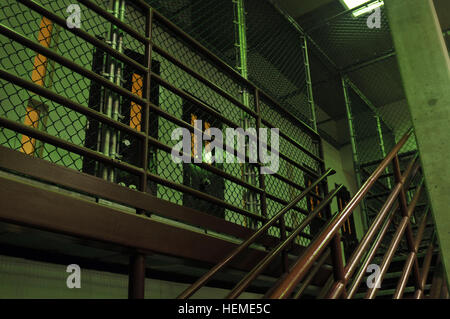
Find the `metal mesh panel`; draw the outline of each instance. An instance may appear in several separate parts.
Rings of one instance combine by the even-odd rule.
[[[64,141],[79,146],[80,153],[75,153],[3,128],[1,132],[1,144],[21,151],[30,150],[33,155],[81,171],[97,175],[107,167],[83,153],[82,148],[104,153],[97,140],[105,137],[98,134],[98,130],[114,132],[109,138],[117,138],[119,144],[116,150],[105,155],[118,159],[123,163],[133,165],[136,172],[141,165],[142,142],[135,134],[118,130],[63,105],[42,97],[16,85],[2,80],[1,116],[14,121],[28,124]],[[133,102],[127,97],[111,92],[103,85],[63,65],[47,59],[23,45],[9,40],[2,36],[3,43],[0,62],[4,70],[21,78],[30,79],[33,68],[40,71],[39,66],[46,64],[45,84],[51,91],[84,107],[108,114],[103,102],[112,96],[122,107]],[[1,6],[3,23],[17,32],[42,44],[39,34],[53,26],[52,49],[68,58],[79,66],[110,79],[111,75],[104,66],[99,68],[96,62],[103,64],[112,58],[83,39],[49,21],[46,25],[42,25],[42,16],[14,0]],[[174,86],[197,97],[205,103],[211,104],[235,126],[241,126],[242,111],[208,88],[155,53],[155,73],[157,63],[161,77]],[[174,184],[185,184],[182,167],[174,164],[167,148],[159,149],[149,146],[150,172]],[[171,38],[181,56],[190,58],[190,63],[196,65],[199,72],[206,70],[203,76],[214,75],[209,79],[239,99],[241,88],[216,68],[204,62],[194,51]],[[83,14],[82,29],[98,39],[107,39],[112,24],[81,5]],[[117,63],[122,78],[115,83],[136,94],[142,94],[144,81],[142,73],[128,65]],[[181,118],[183,99],[175,93],[162,86],[156,93],[159,97],[154,103],[175,118]],[[152,136],[169,147],[175,145],[169,134],[179,125],[151,113],[150,128],[157,129],[157,133],[150,132]],[[234,206],[246,209],[243,197],[244,187],[227,179],[222,200]],[[145,46],[127,34],[122,34],[122,52],[142,64]],[[139,176],[117,169],[108,168],[107,179],[135,188],[139,188]],[[114,114],[114,108],[108,115],[138,130],[142,130],[140,110],[143,106],[135,105],[128,114]],[[169,187],[160,185],[156,187],[150,185],[148,191],[154,192],[161,198],[182,204],[184,196],[191,196]],[[129,22],[141,33],[145,33],[145,15],[128,5],[124,21]],[[64,18],[68,2],[47,1],[48,9]],[[220,207],[202,199],[196,199],[200,210],[216,210]],[[227,166],[227,174],[243,179],[239,164]],[[154,27],[160,32],[155,34],[156,41],[162,48],[166,42],[161,40],[162,28]],[[97,4],[104,5],[104,9],[109,9],[109,0]],[[233,216],[236,222],[242,223],[242,215]],[[185,112],[190,113],[195,105],[187,105]],[[210,173],[210,179],[218,179],[217,175]],[[250,120],[250,126],[255,127],[255,120]],[[205,121],[214,121],[211,114]],[[46,61],[39,64],[38,58]],[[255,194],[257,203],[260,197]],[[37,79],[44,78],[45,73]],[[97,91],[102,94],[93,94]]]
[[[247,118],[247,125],[254,128],[256,123],[254,118],[249,117],[244,111],[220,95],[201,81],[195,78],[156,51],[154,57],[160,64],[160,77],[177,89],[173,89],[164,85],[160,88],[158,106],[170,115],[183,120],[187,126],[191,124],[189,116],[194,115],[199,119],[224,131],[238,127],[243,127],[243,119]],[[239,101],[242,100],[242,86],[231,78],[219,68],[207,57],[197,51],[189,43],[184,41],[163,24],[156,21],[153,31],[154,41],[157,46],[174,56]],[[170,154],[165,151],[158,151],[158,175],[177,183],[183,183],[183,170],[190,169],[173,163]],[[244,193],[249,190],[226,179],[224,183],[224,200],[234,206],[248,210],[248,204],[244,200]],[[152,120],[159,122],[159,140],[172,148],[178,141],[171,141],[171,132],[179,125],[172,120],[156,117]],[[222,164],[220,169],[229,174],[239,179],[244,180],[242,165],[238,164]],[[225,219],[248,227],[252,223],[246,218],[230,210],[225,210]],[[158,195],[165,199],[181,204],[183,203],[183,195],[174,196],[173,191],[168,188],[158,188]],[[178,89],[201,101],[205,108],[201,108],[179,94]],[[215,206],[208,206],[205,201],[202,205],[205,211],[219,208]],[[227,119],[226,123],[215,116],[216,112]],[[210,179],[216,179],[220,177],[213,174]],[[259,197],[255,197],[256,202],[259,203]],[[252,212],[260,215],[259,211]],[[251,93],[249,100],[253,100]],[[253,102],[248,106],[253,107]]]
[[[151,72],[147,72],[149,52],[147,45],[149,11],[126,1],[124,7],[111,9],[114,1],[95,1],[96,7],[80,5],[82,16],[80,31],[65,28],[68,1],[45,1],[33,9],[17,1],[9,0],[0,6],[0,23],[11,30],[0,35],[0,67],[4,73],[0,81],[0,116],[9,127],[0,128],[0,145],[135,189],[153,194],[162,199],[214,215],[243,226],[253,228],[262,224],[261,195],[263,191],[259,187],[259,168],[255,163],[209,164],[205,159],[200,164],[174,163],[170,150],[179,142],[171,139],[174,129],[182,127],[193,133],[193,120],[198,119],[225,132],[236,127],[257,127],[255,87],[182,32],[157,12],[153,14]],[[281,128],[279,173],[267,176],[267,217],[272,216],[305,187],[305,172],[312,172],[314,178],[321,173],[319,145],[317,137],[273,102],[261,97],[261,111],[264,124]],[[204,1],[193,1],[185,8],[180,7],[188,2],[178,1],[178,15],[174,12],[176,6],[168,6],[166,1],[155,2],[156,8],[174,14],[173,19],[212,51],[227,54],[218,56],[225,60],[228,53],[234,57],[234,34],[228,35],[223,23],[234,29],[232,17],[216,9],[228,11],[233,3],[214,4]],[[289,231],[301,221],[308,207],[306,201],[302,201],[285,220]],[[203,21],[199,13],[221,15],[221,22]],[[110,13],[132,29],[120,30]],[[297,243],[306,245],[310,237],[298,237]],[[273,235],[279,236],[278,225],[271,229]],[[233,154],[237,146],[232,142],[231,146]],[[145,91],[146,84],[150,84],[150,92]],[[276,63],[276,67],[287,68]],[[191,153],[191,159],[198,155]]]
[[[235,67],[236,63],[234,30],[233,17],[233,2],[230,0],[219,0],[215,1],[201,0],[146,0],[147,3],[160,12],[174,23],[231,66]]]
[[[402,81],[396,56],[394,55],[377,62],[369,64],[363,67],[348,73],[349,78],[353,81],[376,106],[381,107],[396,102],[405,98],[405,94],[403,88]]]
[[[94,151],[100,151],[98,147],[87,143],[91,139],[96,138],[88,128],[94,126],[99,127],[99,122],[91,117],[80,114],[59,103],[44,98],[20,87],[2,80],[1,115],[13,121],[23,122],[32,127],[40,129],[51,135],[80,147],[86,147]],[[3,44],[0,56],[0,65],[4,70],[21,78],[30,79],[35,83],[51,89],[55,93],[82,106],[100,110],[100,100],[92,99],[90,93],[93,88],[106,93],[106,88],[95,81],[87,78],[63,65],[50,60],[25,46],[1,36]],[[97,72],[94,67],[95,49],[92,45],[76,36],[21,4],[9,1],[0,8],[2,15],[2,23],[21,35],[33,41],[49,47],[85,69]],[[8,130],[2,130],[2,144],[62,165],[82,171],[86,166],[93,165],[98,167],[99,163],[54,146],[40,142],[24,135],[16,134],[14,140]],[[83,22],[84,30],[101,38],[107,36],[109,24],[81,5],[86,18]],[[139,152],[139,148],[125,151],[130,155],[124,158],[124,148],[118,148],[114,156],[132,165],[138,165],[134,155]],[[62,17],[66,14],[67,7],[71,2],[49,2],[44,4]],[[117,134],[131,143],[137,143],[137,138],[119,130]],[[134,42],[129,36],[123,35],[124,47]],[[103,125],[103,130],[111,130],[107,125]]]
[[[349,91],[349,97],[353,119],[354,132],[356,139],[356,147],[360,164],[384,158],[383,156],[380,145],[376,118],[374,113],[361,98],[356,92],[351,89]]]
[[[317,125],[318,131],[322,138],[333,145],[337,148],[348,142],[348,130],[346,121],[345,102],[340,74],[335,66],[323,53],[316,45],[312,43],[308,47],[312,83],[312,87],[317,117]]]
[[[277,100],[283,106],[307,124],[313,127],[311,109],[308,100],[306,77],[306,71],[304,61],[303,37],[289,22],[285,17],[274,9],[273,5],[267,1],[251,0],[245,0],[247,15],[248,63],[249,77],[252,81]]]
[[[367,26],[368,13],[355,17],[352,12],[341,15],[326,23],[307,30],[307,31],[326,55],[332,58],[332,59],[339,68],[343,68],[356,63],[364,61],[373,57],[392,50],[393,44],[385,10],[384,7],[381,7],[381,28],[371,28]]]
[[[233,82],[228,75],[213,64],[205,55],[195,51],[193,47],[187,43],[180,42],[178,37],[166,27],[163,25],[157,24],[153,30],[153,38],[156,45],[162,47],[165,51],[169,53],[185,64],[190,67],[203,76],[240,101],[242,98],[242,88],[243,84]],[[177,80],[175,75],[172,80],[177,82],[173,82],[174,85],[178,85],[182,81],[190,85],[187,79]]]
[[[355,86],[352,82],[345,81],[348,100],[349,116],[352,140],[355,146],[356,174],[361,184],[365,182],[378,166],[379,164],[396,144],[394,132],[386,123],[378,109],[374,109],[375,105],[368,105],[371,103]],[[363,202],[363,209],[367,217],[368,225],[372,222],[373,217],[378,213],[390,192],[394,184],[392,173],[392,167],[388,165],[382,177],[376,182]]]
[[[298,123],[288,115],[279,110],[276,105],[265,99],[261,99],[260,106],[262,119],[267,121],[276,128],[277,128],[316,156],[319,156],[319,146],[316,140],[308,134],[298,129]],[[314,161],[304,153],[300,154],[301,151],[297,148],[298,153],[293,154],[295,146],[288,142],[283,143],[284,138],[280,136],[280,151],[292,156],[297,162],[307,164],[312,170],[318,171],[319,169],[316,161]]]
[[[388,105],[384,107],[380,108],[380,112],[386,122],[390,124],[393,129],[392,133],[396,142],[412,127],[412,120],[410,114],[406,98],[395,103]],[[417,150],[417,146],[414,134],[412,135],[405,144],[400,151],[400,153],[404,153],[413,152]]]
[[[367,65],[351,72],[348,75],[354,83],[358,83],[358,87],[362,90],[369,100],[373,102],[376,106],[384,123],[392,129],[386,134],[391,135],[390,140],[392,141],[392,134],[396,143],[412,126],[412,123],[403,87],[396,55],[392,55],[388,57]],[[411,137],[399,153],[412,151],[417,149],[414,137]],[[393,147],[387,147],[392,144],[391,141],[386,148],[387,152]]]
[[[290,99],[290,104],[282,103],[287,109],[306,122],[304,114],[310,119],[308,101],[296,101],[296,95],[306,97],[306,83],[303,56],[302,39],[299,33],[293,29],[285,19],[269,3],[263,3],[264,9],[254,3],[245,1],[246,23],[248,27],[247,37],[249,46],[248,57],[248,69],[250,80],[261,86],[272,96],[283,102]],[[159,46],[213,82],[237,99],[242,100],[242,85],[238,85],[218,69],[214,67],[207,57],[193,51],[188,43],[180,44],[175,35],[163,25],[157,24],[153,32],[155,44]],[[222,99],[215,94],[210,94],[208,89],[201,85],[197,85],[195,80],[184,75],[182,71],[175,67],[171,66],[172,75],[167,79],[170,83],[185,90],[208,104],[212,105],[237,125],[242,125],[242,112],[225,101],[223,108],[218,101]],[[298,129],[298,124],[287,115],[282,114],[276,105],[261,99],[261,112],[262,118],[274,126],[279,128],[290,137],[315,155],[319,155],[319,145],[307,134]],[[189,25],[189,17],[192,13],[182,13],[178,10],[178,16],[173,14],[174,8],[179,6],[179,2],[175,1],[171,10],[156,2],[155,8],[165,13],[187,32],[215,53],[216,46],[204,39],[206,35]],[[272,43],[273,37],[278,38],[274,32],[262,36],[261,31],[268,16],[275,15],[279,25],[289,31],[289,36],[285,39],[279,39],[285,44],[292,47],[290,59],[276,49],[281,43]],[[315,171],[320,171],[318,163],[295,146],[281,137],[280,142],[280,151],[287,156]],[[279,174],[304,188],[304,178],[303,173],[292,165],[281,159]],[[266,185],[269,194],[276,196],[280,199],[287,200],[286,196],[281,190],[290,187],[291,193],[296,186],[283,185],[282,181],[273,176],[266,176]],[[288,93],[293,93],[290,98],[280,99],[279,92],[273,85],[280,85],[287,87],[288,83],[290,88]],[[278,202],[268,200],[268,217],[284,206]],[[176,105],[175,100],[164,93],[160,101],[161,105]],[[229,6],[218,3],[215,11],[229,10]],[[304,105],[308,108],[303,114],[299,113],[297,105]],[[170,62],[156,54],[163,66]],[[238,167],[231,173],[237,177],[242,173]],[[236,63],[230,63],[230,59],[224,58],[222,54],[218,56],[234,67]],[[257,60],[258,56],[265,57],[265,66]],[[253,98],[250,90],[250,108],[253,108]],[[200,15],[209,15],[208,9],[198,13]],[[277,79],[273,78],[273,71],[281,76]],[[279,235],[279,230],[273,230],[272,234]],[[234,215],[227,211],[228,217]],[[299,204],[304,210],[306,206]],[[295,224],[286,220],[287,224]],[[279,84],[281,79],[286,82]],[[193,7],[187,4],[186,8]],[[219,32],[216,36],[221,37]]]

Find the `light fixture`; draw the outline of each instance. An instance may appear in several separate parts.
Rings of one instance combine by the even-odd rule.
[[[348,10],[350,10],[366,3],[367,3],[367,5],[358,9],[353,11],[352,13],[354,17],[356,17],[372,11],[377,8],[385,4],[383,3],[385,2],[378,0],[375,1],[371,0],[341,0],[341,1]]]

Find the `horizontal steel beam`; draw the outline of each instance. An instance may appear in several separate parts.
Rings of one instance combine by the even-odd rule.
[[[135,249],[147,254],[154,252],[211,263],[216,263],[227,253],[235,248],[236,244],[202,233],[179,228],[138,215],[119,211],[102,205],[44,188],[36,186],[11,178],[0,176],[0,201],[2,205],[0,212],[0,220],[6,222],[90,240],[117,245],[122,247]],[[265,252],[249,249],[246,260],[236,261],[233,266],[240,269],[248,269],[248,262],[259,260],[264,256]]]

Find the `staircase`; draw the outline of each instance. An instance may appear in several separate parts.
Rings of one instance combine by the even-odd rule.
[[[400,164],[399,152],[412,133],[410,129],[371,174],[349,203],[326,223],[303,252],[288,268],[265,294],[264,298],[279,299],[305,297],[305,292],[313,281],[318,282],[317,276],[324,273],[324,267],[329,264],[332,270],[315,294],[315,298],[343,299],[360,298],[372,299],[377,298],[442,298],[449,299],[448,289],[443,279],[442,268],[430,208],[426,201],[424,182],[417,153],[412,155],[403,171]],[[362,201],[373,196],[374,185],[380,184],[380,177],[391,168],[394,182],[385,194],[385,199],[372,217],[369,227],[348,260],[344,263],[341,245],[341,228]],[[231,289],[226,298],[233,299],[239,297],[262,272],[281,255],[289,252],[289,246],[302,231],[328,206],[343,186],[339,185],[325,197],[291,233],[274,247]],[[178,296],[179,299],[189,298],[247,249],[271,227],[287,214],[292,213],[291,209],[311,192],[321,182],[334,171],[329,168],[326,172],[235,249]]]

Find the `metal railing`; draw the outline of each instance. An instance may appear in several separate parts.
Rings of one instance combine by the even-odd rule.
[[[405,192],[420,169],[418,156],[414,156],[402,175],[400,169],[398,153],[412,133],[411,129],[389,153],[377,168],[365,182],[361,188],[342,211],[334,216],[283,278],[266,296],[270,298],[281,298],[298,297],[299,293],[293,294],[298,285],[308,273],[315,261],[323,255],[328,245],[336,246],[339,242],[339,230],[383,173],[388,165],[392,162],[396,184],[375,219],[346,264],[345,266],[340,254],[333,256],[333,275],[330,279],[326,289],[325,298],[351,298],[355,296],[368,266],[373,259],[395,217],[401,218],[395,225],[395,232],[381,262],[380,273],[373,288],[368,288],[364,298],[375,298],[381,284],[403,236],[405,236],[409,253],[396,289],[393,298],[402,298],[409,277],[412,271],[415,287],[415,299],[423,297],[433,251],[433,245],[434,237],[432,238],[421,270],[420,271],[417,255],[427,221],[429,208],[427,207],[422,217],[415,239],[414,239],[410,220],[412,216],[423,189],[423,178],[421,179],[413,197],[408,205]],[[371,245],[371,243],[378,231],[378,235]],[[310,281],[309,276],[304,282]],[[357,274],[353,275],[359,267]],[[300,288],[300,293],[305,288]],[[323,263],[323,257],[319,263]],[[351,283],[350,288],[346,286]]]
[[[412,272],[415,288],[414,298],[423,298],[435,246],[435,236],[431,235],[422,267],[420,269],[418,254],[429,216],[429,206],[426,207],[422,215],[414,238],[411,220],[423,191],[423,176],[419,181],[412,199],[408,202],[406,193],[418,174],[420,166],[416,153],[402,174],[398,153],[413,132],[411,128],[384,159],[348,204],[327,223],[293,265],[288,268],[266,294],[264,298],[300,298],[325,263],[331,256],[332,274],[317,297],[330,298],[354,298],[369,266],[387,237],[389,227],[393,225],[394,231],[382,259],[374,285],[366,291],[365,298],[371,299],[375,298],[388,271],[390,265],[403,237],[405,237],[408,254],[394,293],[393,298],[398,299],[403,297],[409,278]],[[395,185],[372,224],[345,265],[343,259],[340,230],[357,206],[369,193],[389,164],[392,164]],[[238,298],[251,284],[286,248],[305,227],[328,205],[342,187],[341,185],[327,195],[300,225],[274,247],[231,289],[225,298]],[[188,298],[207,284],[210,279],[220,271],[261,236],[313,188],[310,187],[282,209],[249,238],[243,242],[220,262],[179,295],[180,299]],[[333,171],[330,169],[310,186],[313,187]],[[442,287],[433,289],[433,295],[441,294]],[[439,274],[435,271],[434,275],[437,279]]]
[[[301,200],[311,192],[318,184],[329,176],[336,172],[332,169],[328,169],[325,173],[293,200],[276,214],[269,220],[251,236],[243,242],[220,262],[205,274],[178,296],[179,299],[183,299],[188,298],[201,288],[217,273],[230,263],[235,257],[241,253],[252,244],[260,237],[273,225],[288,212]],[[247,276],[243,278],[229,294],[226,298],[237,298],[250,284],[273,260],[277,256],[285,249],[287,245],[291,243],[301,232],[330,202],[341,188],[340,186],[325,197],[321,202],[295,230],[285,240],[281,242],[269,253],[249,272]]]

